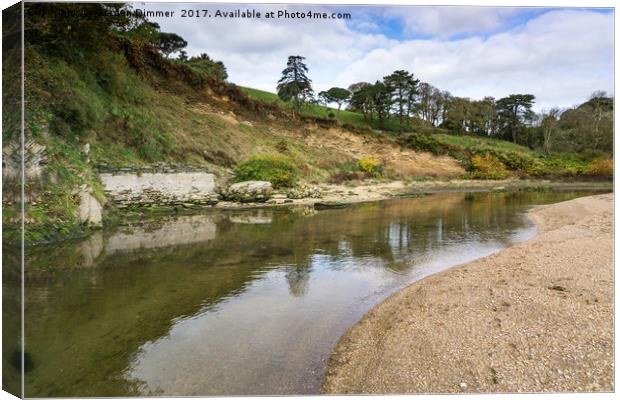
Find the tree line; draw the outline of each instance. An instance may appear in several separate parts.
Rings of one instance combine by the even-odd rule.
[[[404,70],[397,70],[374,83],[358,82],[350,85],[346,88],[334,87],[315,95],[303,56],[290,56],[277,86],[277,94],[283,101],[290,102],[294,110],[300,112],[306,104],[337,105],[338,113],[345,103],[348,110],[361,113],[368,123],[376,122],[382,128],[388,120],[398,121],[398,132],[410,131],[416,126],[424,126],[442,128],[454,134],[468,134],[505,140],[547,152],[558,151],[581,152],[588,150],[611,153],[613,149],[613,98],[604,92],[595,92],[587,102],[577,107],[564,110],[554,108],[537,113],[532,110],[536,97],[531,94],[514,94],[498,99],[489,96],[479,100],[454,96],[414,77],[414,73]]]
[[[189,57],[185,49],[188,44],[184,38],[175,33],[161,31],[159,24],[148,20],[144,15],[131,12],[133,6],[123,3],[27,3],[25,7],[25,32],[27,43],[33,45],[39,44],[48,53],[75,61],[85,58],[89,53],[93,54],[103,49],[112,35],[126,38],[139,45],[154,48],[160,52],[165,58],[174,59],[202,72],[208,73],[222,80],[227,79],[227,72],[223,62],[213,60],[205,53]]]

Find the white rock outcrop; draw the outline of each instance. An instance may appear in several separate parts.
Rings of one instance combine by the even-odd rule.
[[[264,202],[268,200],[273,192],[273,187],[271,183],[267,181],[245,181],[230,185],[229,187],[220,191],[221,197],[225,200],[243,202]]]
[[[99,202],[92,194],[92,189],[88,187],[83,187],[77,194],[79,199],[78,212],[78,219],[81,223],[85,223],[91,226],[102,226],[103,207]]]

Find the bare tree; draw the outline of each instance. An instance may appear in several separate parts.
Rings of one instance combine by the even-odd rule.
[[[560,109],[556,107],[551,109],[547,111],[543,111],[542,115],[541,126],[543,134],[543,148],[546,154],[549,154],[551,150],[551,139],[557,129],[558,125],[559,118],[561,114]]]

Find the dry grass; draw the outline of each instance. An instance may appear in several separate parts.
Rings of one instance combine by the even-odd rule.
[[[402,148],[391,138],[362,135],[345,130],[332,128],[326,129],[315,125],[309,127],[290,125],[278,120],[247,120],[230,110],[204,103],[195,103],[184,109],[183,119],[187,122],[185,126],[177,127],[173,133],[178,144],[185,151],[201,156],[205,152],[210,153],[217,152],[225,154],[227,158],[237,163],[255,154],[267,152],[282,152],[293,158],[300,168],[306,180],[326,180],[334,169],[345,163],[353,163],[365,157],[377,157],[386,168],[385,175],[396,178],[406,179],[420,176],[442,178],[452,178],[464,173],[463,169],[455,159],[445,156],[435,156],[431,154]]]

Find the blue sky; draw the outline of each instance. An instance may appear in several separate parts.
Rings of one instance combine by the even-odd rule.
[[[460,14],[465,9],[473,9],[477,12],[483,12],[487,10],[492,14],[504,11],[505,15],[498,20],[499,24],[495,27],[489,27],[482,24],[479,29],[473,29],[469,26],[463,26],[459,32],[451,34],[444,38],[451,40],[458,40],[473,36],[485,38],[502,31],[507,31],[523,25],[547,12],[557,11],[557,8],[541,7],[456,7],[452,6],[438,7],[389,7],[377,6],[375,7],[356,7],[351,9],[356,10],[356,18],[351,21],[347,21],[347,26],[354,31],[365,32],[371,31],[382,34],[389,38],[399,40],[426,39],[432,39],[437,36],[436,32],[432,33],[407,29],[407,19],[397,15],[399,11],[405,9],[416,18],[416,14],[424,13],[426,11],[435,11],[444,15],[453,14]],[[574,10],[590,11],[610,15],[614,13],[612,8],[574,8]],[[364,26],[360,27],[360,21],[370,22],[377,27],[371,30]],[[460,28],[456,25],[455,29]]]
[[[190,19],[177,17],[157,20],[163,30],[178,33],[188,41],[188,53],[192,55],[205,52],[226,65],[229,72],[229,80],[240,85],[275,91],[276,83],[289,55],[305,56],[316,91],[334,86],[345,87],[359,81],[375,81],[397,69],[406,69],[414,73],[416,77],[454,95],[476,99],[489,95],[497,98],[514,93],[532,93],[537,97],[537,110],[554,106],[569,107],[585,101],[591,93],[597,90],[613,91],[613,9],[558,8],[399,6],[253,5],[209,4],[202,6],[193,2],[190,8],[206,8],[210,11],[253,8],[263,12],[276,10],[344,12],[352,13],[352,20],[270,20]],[[173,4],[135,3],[136,8],[180,10],[189,6],[179,3]]]

